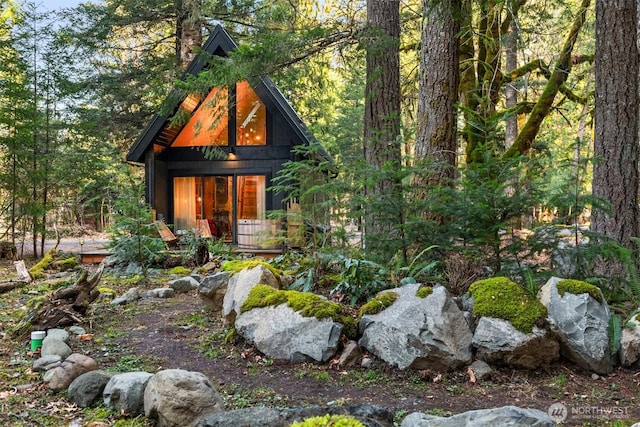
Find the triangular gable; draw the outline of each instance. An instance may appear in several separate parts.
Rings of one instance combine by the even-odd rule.
[[[331,158],[319,144],[290,104],[271,79],[267,77],[262,77],[257,85],[253,88],[260,97],[275,113],[279,113],[296,135],[296,137],[306,145],[318,145],[320,156],[325,160],[332,162]],[[170,115],[155,115],[130,149],[127,157],[127,161],[139,163],[144,163],[146,152],[155,145],[162,147],[169,147],[174,138],[184,126],[172,126],[169,121],[170,117],[176,112],[180,104],[175,109]],[[198,55],[191,63],[184,74],[183,79],[190,75],[197,75],[206,65],[207,54],[225,56],[237,47],[231,36],[218,24],[203,46],[203,51],[208,53]],[[189,101],[188,97],[180,100],[181,104]]]

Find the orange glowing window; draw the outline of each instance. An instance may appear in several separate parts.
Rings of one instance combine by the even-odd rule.
[[[200,106],[194,113],[186,125],[178,135],[171,146],[177,147],[200,146],[208,146],[212,145],[223,146],[228,146],[228,90],[225,88],[214,88]],[[182,106],[188,111],[194,100],[192,99],[187,102],[188,98],[184,101],[188,104]]]
[[[247,145],[266,145],[266,107],[246,80],[237,83],[236,88],[236,144],[240,146]]]

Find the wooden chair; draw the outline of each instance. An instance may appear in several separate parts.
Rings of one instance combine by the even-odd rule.
[[[165,243],[167,247],[167,249],[174,248],[178,246],[178,239],[164,221],[160,220],[155,222],[157,228],[160,236]]]
[[[206,238],[211,238],[212,236],[211,229],[209,223],[207,219],[196,220],[196,236]]]

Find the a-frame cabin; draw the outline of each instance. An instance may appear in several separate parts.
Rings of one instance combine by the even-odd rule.
[[[167,223],[172,224],[176,233],[188,230],[195,230],[207,224],[212,235],[227,242],[250,248],[260,246],[261,239],[257,238],[275,230],[279,226],[266,218],[269,211],[283,209],[284,194],[276,194],[268,189],[285,162],[296,159],[293,150],[296,146],[318,144],[287,100],[267,76],[252,86],[246,81],[238,81],[234,87],[212,87],[207,97],[201,100],[191,95],[182,98],[171,114],[154,116],[129,151],[127,161],[145,165],[146,200]],[[217,26],[203,46],[204,52],[224,57],[238,46],[221,26]],[[199,54],[188,67],[185,76],[196,75],[207,67],[206,54]],[[223,158],[211,160],[204,154],[206,150],[192,148],[215,146],[224,153]],[[170,119],[180,109],[190,117],[184,125],[171,124]],[[321,147],[318,151],[321,160],[332,161]]]

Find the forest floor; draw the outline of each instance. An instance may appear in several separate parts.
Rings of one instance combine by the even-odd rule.
[[[375,404],[393,410],[399,423],[404,415],[416,411],[445,416],[475,409],[513,405],[547,411],[554,404],[565,404],[569,415],[562,426],[629,426],[640,420],[640,371],[618,368],[607,376],[596,376],[566,362],[535,370],[520,370],[496,366],[491,380],[473,382],[465,369],[455,372],[403,371],[390,367],[373,357],[374,363],[369,367],[338,368],[336,364],[296,364],[272,360],[263,356],[251,345],[238,338],[229,339],[231,329],[201,303],[196,291],[165,300],[145,300],[125,306],[112,306],[107,303],[94,303],[82,325],[92,337],[84,342],[74,338],[70,344],[73,350],[93,357],[103,369],[113,372],[141,370],[152,372],[162,369],[177,368],[205,373],[215,384],[229,409],[253,406],[294,407],[313,405]],[[142,417],[131,419],[103,408],[80,409],[66,400],[64,393],[52,394],[42,382],[41,374],[31,372],[31,364],[39,355],[30,351],[28,339],[17,340],[9,333],[27,299],[50,290],[50,285],[34,284],[0,295],[0,424],[11,426],[151,426],[150,422]],[[102,284],[121,293],[132,285],[123,280],[105,277]],[[0,275],[11,278],[13,264],[0,260]],[[158,287],[162,283],[150,283],[148,289]]]

